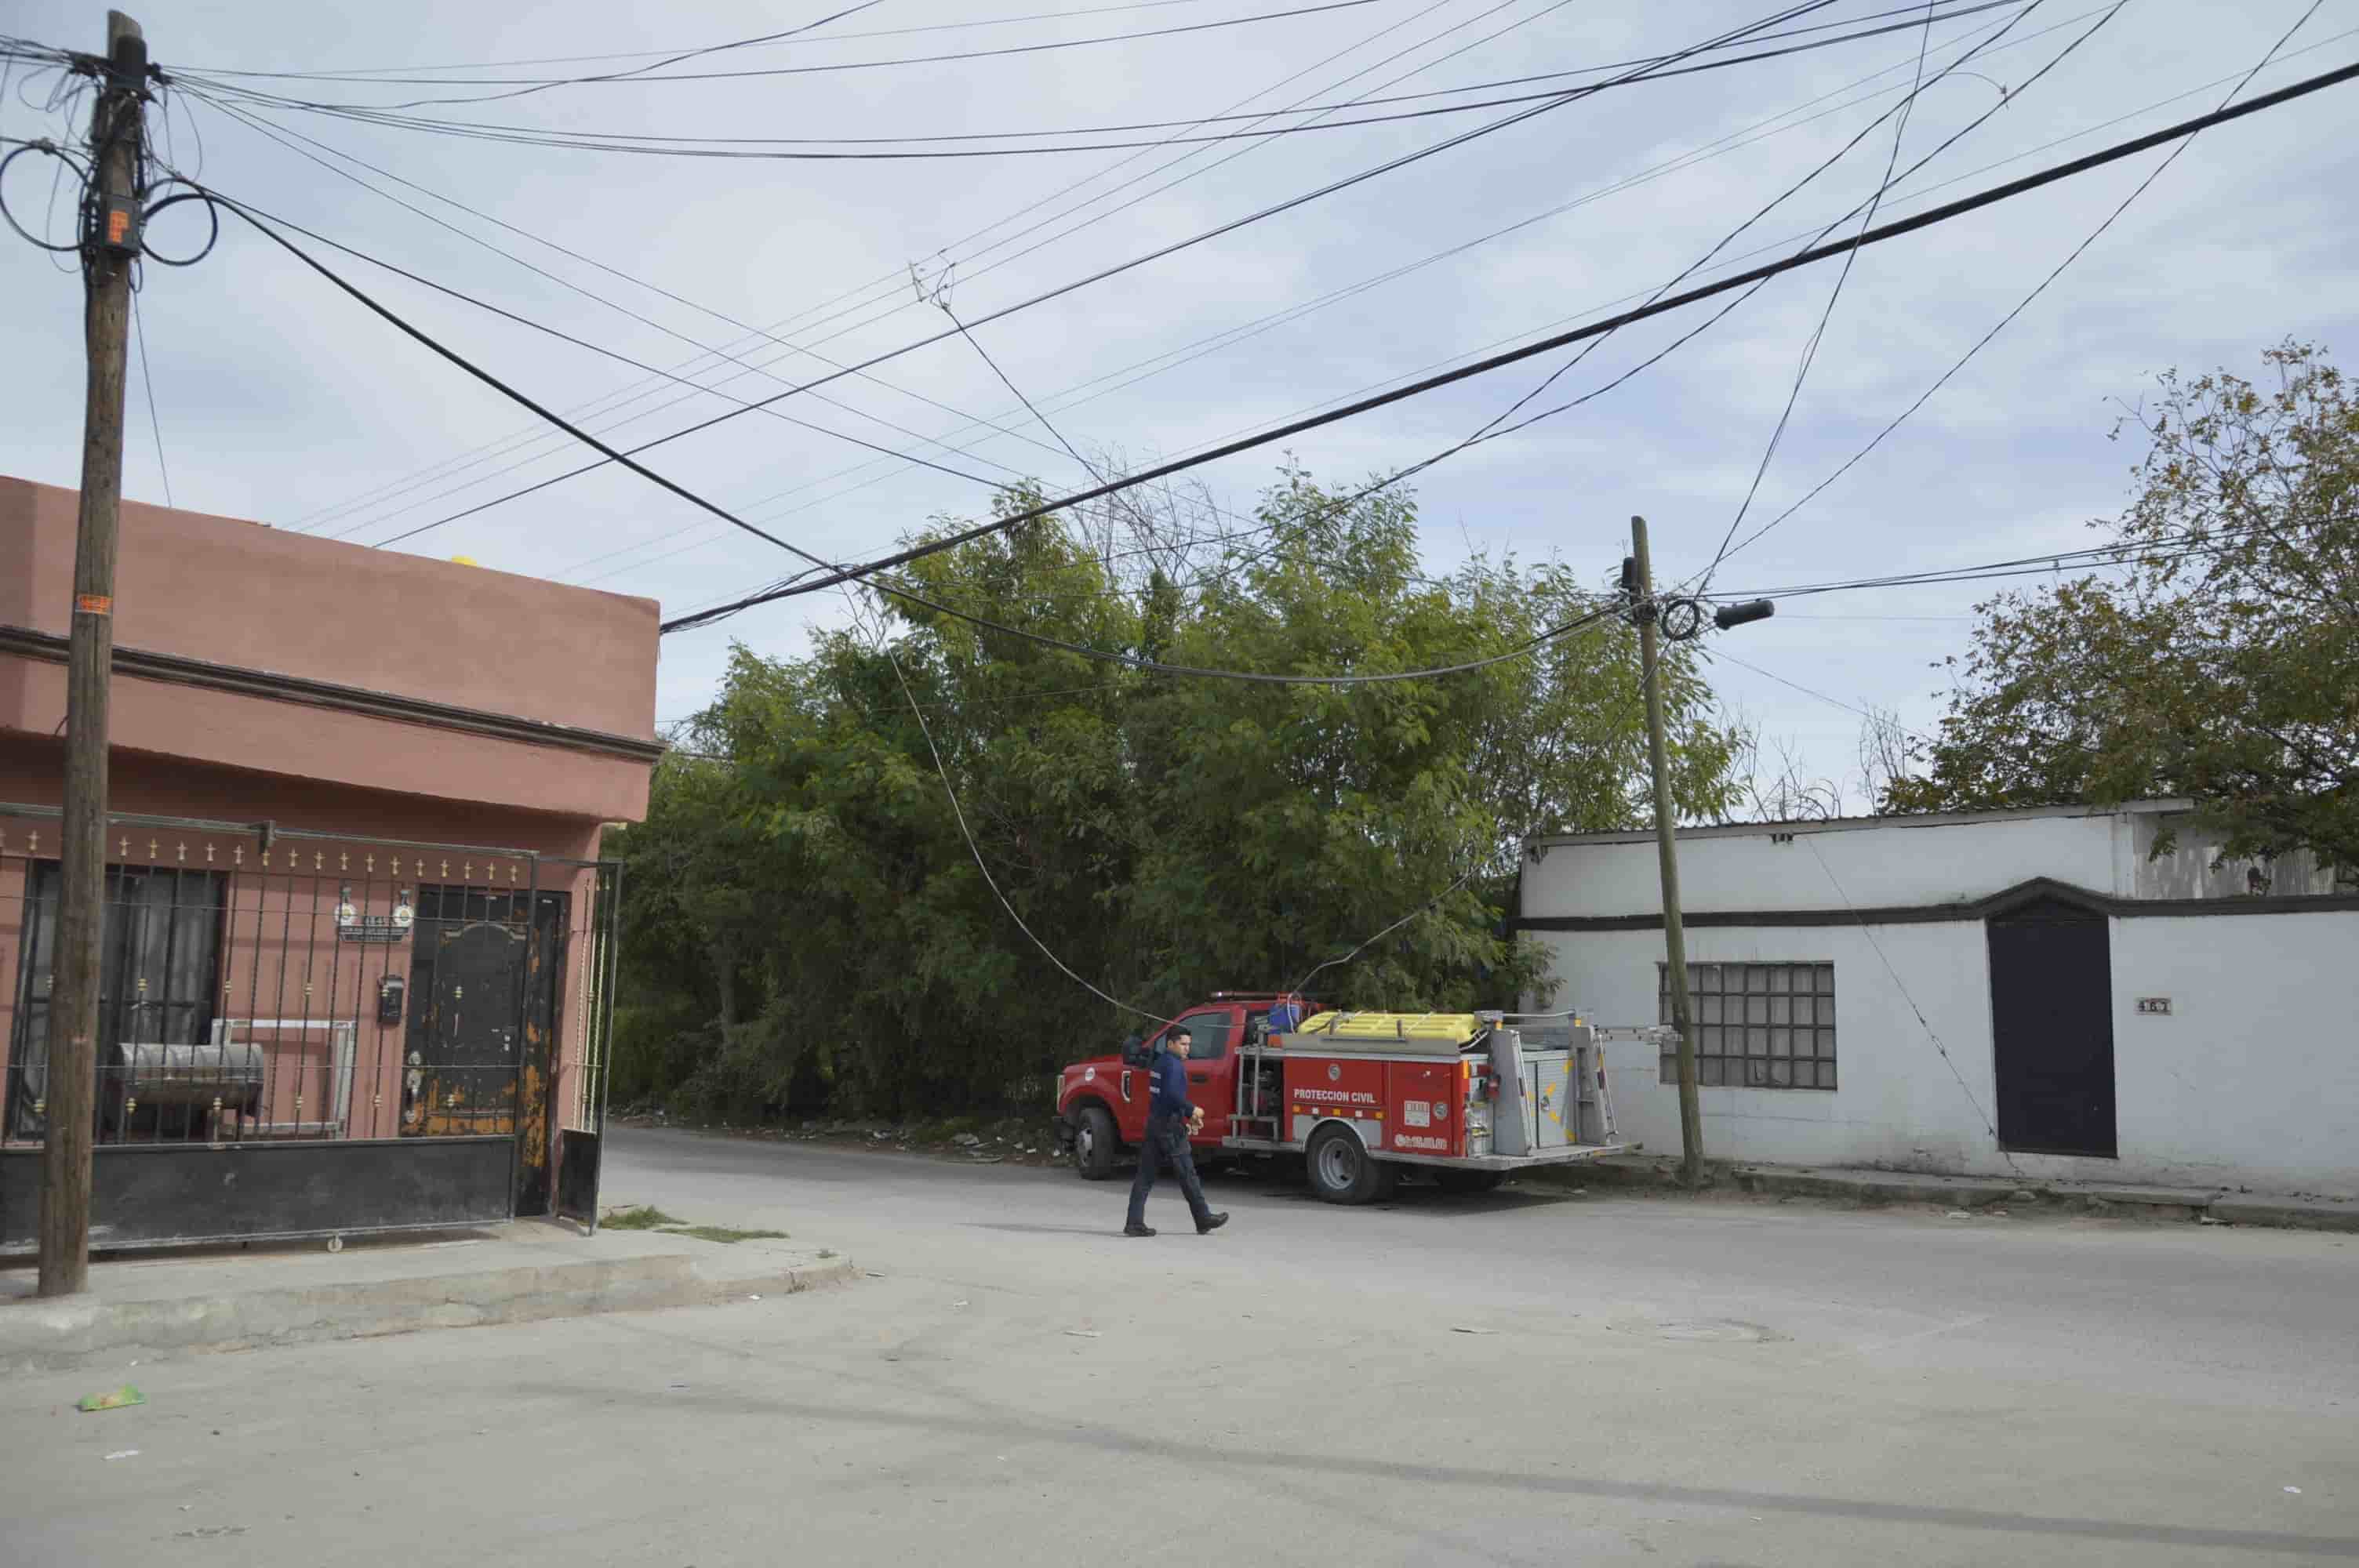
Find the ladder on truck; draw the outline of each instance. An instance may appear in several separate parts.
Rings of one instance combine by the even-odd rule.
[[[1577,1116],[1575,1141],[1612,1144],[1619,1141],[1603,1049],[1607,1038],[1636,1037],[1641,1031],[1610,1030],[1579,1023],[1578,1020],[1571,1022],[1515,1025],[1526,1047],[1541,1050],[1570,1050],[1573,1058],[1573,1078]],[[1597,1137],[1590,1140],[1580,1135],[1590,1130],[1590,1112],[1593,1112]],[[1577,1042],[1576,1025],[1590,1037],[1585,1044]]]

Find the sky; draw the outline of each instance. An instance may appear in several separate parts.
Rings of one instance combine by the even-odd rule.
[[[911,269],[968,321],[1516,113],[1523,104],[1208,144],[1158,139],[1319,119],[1197,121],[1604,67],[1669,53],[1764,17],[1764,1],[1371,0],[1230,27],[1199,25],[1305,8],[1304,0],[881,0],[809,31],[658,69],[732,78],[585,81],[412,114],[620,137],[802,138],[837,150],[992,149],[994,157],[825,161],[669,157],[466,138],[284,107],[257,108],[292,148],[181,83],[154,120],[164,159],[228,195],[462,293],[733,396],[685,388],[304,241],[406,320],[610,439],[648,440],[854,361],[909,349],[854,378],[730,420],[647,454],[663,474],[830,560],[873,556],[933,518],[987,516],[990,487],[853,446],[846,435],[1000,481],[1078,490],[1089,477],[964,340],[908,348],[949,325]],[[1789,250],[1876,192],[1920,51],[1932,76],[1900,128],[1901,169],[1989,116],[1882,198],[1887,220],[2214,108],[2311,0],[2049,0],[1990,6],[1940,0],[1940,23],[1594,94],[973,330],[1002,372],[1082,451],[1141,467],[1591,318],[1657,291],[1856,136],[1852,151],[1719,253]],[[2088,546],[2126,500],[2137,443],[2108,437],[2167,368],[2259,373],[2261,351],[2287,336],[2359,351],[2359,219],[2348,200],[2359,108],[2355,83],[2206,132],[2017,319],[1868,457],[1718,569],[1715,593],[1950,567]],[[801,564],[614,466],[503,500],[595,457],[399,333],[234,220],[198,265],[145,269],[125,438],[129,496],[658,600],[671,616],[746,591]],[[1858,254],[1789,274],[1617,389],[1417,476],[1425,559],[1437,575],[1473,552],[1563,560],[1603,585],[1647,516],[1658,578],[1690,581],[1712,562],[1794,400],[1740,536],[1779,516],[1858,451],[2021,302],[2169,155],[2158,150]],[[141,4],[152,57],[168,70],[338,105],[488,98],[536,81],[652,66],[668,55],[810,26],[831,7],[722,4],[328,7]],[[1719,700],[1814,777],[1855,784],[1862,708],[1930,730],[1989,583],[1800,600],[1712,643]],[[82,365],[78,282],[50,256],[0,232],[10,367],[0,391],[0,473],[77,483]],[[1562,351],[1198,470],[1222,504],[1246,513],[1286,456],[1339,487],[1424,459],[1473,432],[1572,357]],[[663,641],[658,719],[691,715],[711,695],[733,642],[788,656],[847,611],[822,593]],[[2250,93],[2359,59],[2359,0],[2322,0]],[[1704,305],[1624,330],[1534,407],[1603,386],[1705,320]],[[40,42],[100,49],[103,7],[13,0],[5,27]],[[81,135],[20,68],[0,95],[0,137]],[[0,190],[21,222],[56,222],[49,169],[21,158]],[[1010,157],[1021,141],[908,140],[1082,128],[1061,140],[1151,145]],[[1590,76],[1335,111],[1343,121],[1526,93]],[[1899,0],[1843,0],[1784,27],[1918,16]],[[186,254],[204,243],[201,209],[159,215],[151,244]],[[372,74],[355,81],[227,75],[228,71]]]

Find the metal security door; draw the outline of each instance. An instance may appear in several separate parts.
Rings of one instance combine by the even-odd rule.
[[[486,922],[459,925],[445,924],[434,934],[430,949],[417,956],[429,979],[423,1004],[412,1014],[401,1132],[405,1136],[512,1135],[517,1130],[518,1004],[528,940],[525,931]]]
[[[2117,1143],[2108,920],[2104,915],[2055,900],[2043,901],[1988,921],[1987,929],[1993,1005],[1994,1053],[1999,1141],[2006,1149],[2027,1152],[2116,1157]]]

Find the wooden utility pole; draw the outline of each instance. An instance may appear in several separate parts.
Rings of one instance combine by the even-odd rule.
[[[48,1027],[45,1149],[38,1240],[38,1294],[74,1294],[87,1286],[108,792],[109,702],[131,274],[137,251],[147,48],[139,24],[119,12],[108,13],[108,49],[91,129],[92,180],[82,238],[87,361],[85,428],[70,643],[57,956]]]
[[[1677,1035],[1677,1064],[1682,1141],[1682,1181],[1693,1186],[1702,1175],[1703,1149],[1694,1035],[1680,894],[1675,832],[1676,823],[1669,776],[1664,702],[1660,676],[1660,618],[1655,602],[1646,520],[1633,516],[1631,523],[1636,578],[1633,612],[1639,630],[1649,756],[1651,767],[1673,1030]]]

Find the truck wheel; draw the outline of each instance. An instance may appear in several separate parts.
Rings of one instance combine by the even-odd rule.
[[[1477,1194],[1494,1191],[1501,1185],[1506,1176],[1505,1172],[1465,1169],[1445,1169],[1437,1173],[1442,1191],[1458,1194]]]
[[[1370,1157],[1358,1137],[1344,1127],[1331,1125],[1315,1133],[1306,1151],[1309,1177],[1314,1192],[1321,1200],[1340,1205],[1361,1205],[1375,1200],[1389,1184],[1390,1168]]]
[[[1073,1147],[1074,1167],[1083,1180],[1103,1181],[1113,1174],[1120,1142],[1114,1118],[1100,1106],[1084,1106],[1078,1118]]]

